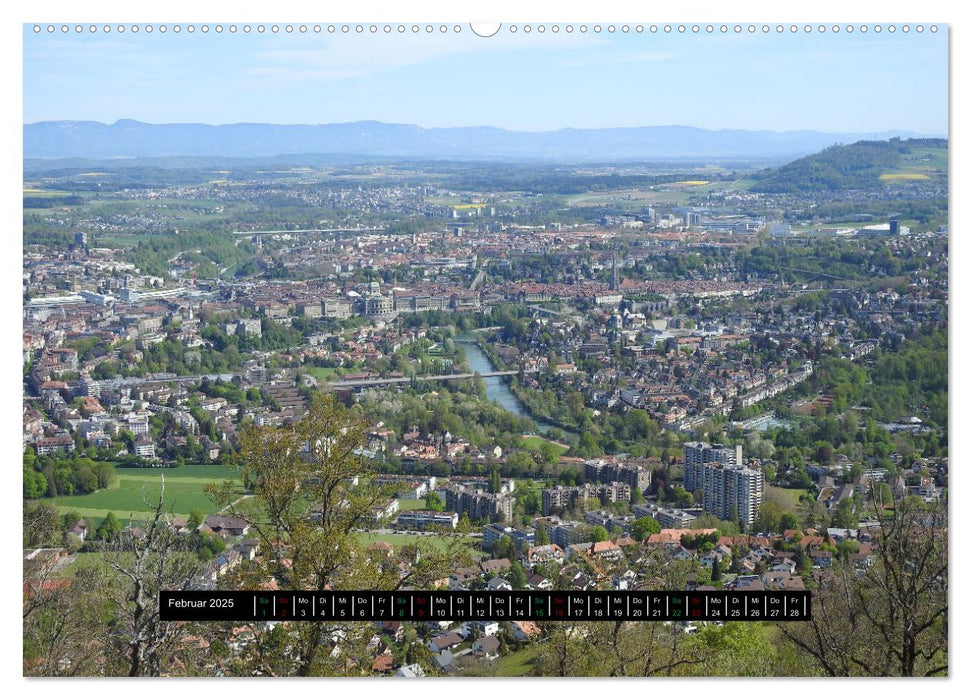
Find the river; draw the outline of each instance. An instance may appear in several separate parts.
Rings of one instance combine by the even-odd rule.
[[[486,384],[486,395],[489,400],[498,404],[515,415],[532,418],[537,425],[539,431],[545,434],[555,426],[531,416],[525,407],[511,391],[503,377],[487,377],[483,379]],[[486,373],[496,371],[488,357],[477,344],[475,337],[471,334],[464,333],[455,338],[456,342],[461,343],[469,365],[472,372]]]

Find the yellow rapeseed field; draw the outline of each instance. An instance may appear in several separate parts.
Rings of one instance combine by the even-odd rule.
[[[880,175],[879,179],[884,181],[901,180],[925,180],[930,179],[928,175],[919,173],[889,173]]]

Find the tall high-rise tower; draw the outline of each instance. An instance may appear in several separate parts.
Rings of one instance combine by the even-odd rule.
[[[684,481],[686,491],[702,491],[702,508],[722,519],[735,518],[750,526],[757,516],[763,502],[765,487],[764,474],[759,470],[745,468],[742,464],[741,445],[731,447],[701,442],[689,442],[684,445]]]

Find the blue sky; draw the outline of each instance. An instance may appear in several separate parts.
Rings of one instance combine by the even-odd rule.
[[[327,33],[259,34],[196,32],[82,34],[36,33],[24,26],[24,122],[71,119],[111,122],[124,117],[150,122],[204,122],[330,123],[370,119],[431,127],[485,125],[521,130],[679,124],[713,128],[874,132],[893,129],[947,133],[947,32],[860,34],[776,34],[691,34],[578,32],[510,33],[507,26],[491,39],[476,37],[464,24],[462,33],[383,34]]]

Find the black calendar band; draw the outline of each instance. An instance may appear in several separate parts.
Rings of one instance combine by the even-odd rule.
[[[160,616],[162,620],[289,621],[500,621],[507,620],[545,622],[554,621],[803,621],[811,619],[810,592],[662,591],[266,591],[197,591],[163,591],[159,594]]]

